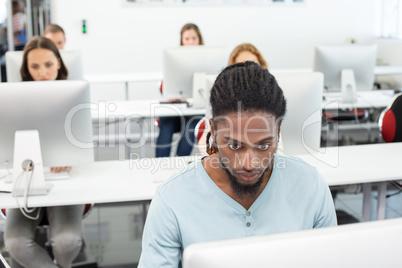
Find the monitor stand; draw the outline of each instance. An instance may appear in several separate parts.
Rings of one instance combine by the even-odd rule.
[[[51,184],[45,184],[45,177],[44,175],[42,158],[40,146],[39,133],[37,130],[25,130],[23,131],[16,131],[14,143],[14,160],[13,158],[14,171],[13,178],[14,182],[12,194],[13,196],[34,195],[46,195],[51,188]]]
[[[356,86],[354,72],[352,69],[343,69],[341,72],[341,91],[342,97],[341,102],[344,103],[355,103],[356,101]]]
[[[206,91],[206,73],[198,72],[197,72],[193,74],[193,108],[204,108],[207,100],[206,99],[207,92]]]

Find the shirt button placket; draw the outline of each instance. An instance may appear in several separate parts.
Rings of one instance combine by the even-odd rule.
[[[247,236],[252,236],[254,235],[253,228],[250,228],[252,224],[251,216],[251,212],[247,210],[245,220],[246,232]]]

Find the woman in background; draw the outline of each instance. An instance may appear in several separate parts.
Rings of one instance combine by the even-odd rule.
[[[230,65],[241,62],[249,61],[253,61],[259,64],[262,68],[267,69],[268,69],[268,66],[265,60],[260,52],[256,47],[249,43],[244,43],[235,47],[232,52],[229,58],[228,65]]]
[[[155,157],[168,157],[170,156],[173,133],[181,131],[181,136],[177,147],[176,156],[186,156],[191,154],[193,146],[195,140],[194,135],[194,130],[198,121],[198,117],[186,116],[184,119],[184,125],[182,125],[181,117],[161,117],[159,120],[160,130],[156,145]],[[201,33],[197,25],[189,23],[182,27],[180,34],[180,46],[186,46],[203,45],[204,43]],[[176,99],[172,99],[168,101],[171,102],[178,100]],[[161,90],[162,92],[162,85]]]
[[[74,205],[72,206],[48,207],[36,208],[32,211],[28,212],[22,209],[8,209],[4,237],[6,247],[12,258],[24,267],[52,268],[61,267],[65,268],[70,267],[73,261],[80,251],[82,244],[81,222],[84,209],[84,205]],[[25,46],[22,65],[20,70],[23,81],[40,81],[63,80],[67,79],[68,72],[56,46],[51,40],[43,37],[35,36]],[[43,218],[47,217],[49,223],[51,243],[53,253],[56,263],[52,260],[46,250],[44,249],[34,241],[36,228]],[[69,171],[72,167],[56,167],[51,169],[52,172]]]

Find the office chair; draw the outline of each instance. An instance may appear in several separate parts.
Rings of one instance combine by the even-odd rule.
[[[45,249],[53,260],[54,257],[52,251],[50,237],[49,227],[49,223],[47,217],[43,217],[40,223],[37,228],[39,232],[35,236],[35,241],[40,245],[45,248]],[[72,267],[91,268],[96,268],[98,263],[90,262],[86,262],[86,256],[84,251],[85,247],[85,242],[83,239],[83,244],[81,250],[79,254],[75,259]],[[94,204],[85,204],[82,218],[85,219],[91,212],[93,208]],[[3,219],[7,219],[6,209],[2,208],[0,211],[0,215]],[[16,262],[16,261],[12,259],[12,267],[23,267]],[[45,232],[46,233],[45,237],[40,235]]]
[[[194,134],[197,142],[199,142],[201,138],[205,131],[205,130],[209,131],[209,129],[206,129],[207,118],[206,117],[202,117],[204,118],[200,119],[195,128]]]
[[[379,123],[380,131],[382,137],[385,142],[402,142],[402,93],[397,94],[393,100],[388,106],[381,114],[379,119]]]

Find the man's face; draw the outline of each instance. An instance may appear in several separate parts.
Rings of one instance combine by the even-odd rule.
[[[273,115],[263,112],[243,113],[232,113],[216,120],[212,128],[212,133],[218,149],[221,167],[225,170],[229,177],[233,190],[237,193],[239,197],[243,194],[251,194],[256,193],[264,178],[265,172],[269,170],[275,151],[276,153],[279,135],[279,127],[276,119]]]
[[[50,32],[46,34],[45,33],[45,37],[53,41],[56,45],[58,49],[58,50],[62,50],[64,48],[66,41],[65,35],[61,32],[56,32],[54,33]]]

